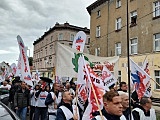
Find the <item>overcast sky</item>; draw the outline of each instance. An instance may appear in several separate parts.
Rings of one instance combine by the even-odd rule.
[[[19,35],[21,36],[24,42],[24,43],[26,47],[27,45],[30,50],[30,56],[33,56],[33,42],[38,38],[43,35],[44,32],[49,28],[54,26],[57,21],[61,24],[65,23],[67,21],[69,24],[81,27],[90,27],[90,17],[86,9],[89,5],[96,1],[97,0],[0,0],[0,17],[1,15],[0,24],[0,62],[4,61],[9,63],[10,65],[13,63],[17,63],[17,61],[19,53],[19,49],[16,37]],[[29,54],[29,49],[28,51],[28,56]]]

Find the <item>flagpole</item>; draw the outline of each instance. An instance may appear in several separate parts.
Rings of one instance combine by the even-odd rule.
[[[127,18],[126,23],[127,21],[126,25],[127,23],[127,54],[128,68],[128,85],[129,99],[129,108],[130,112],[129,116],[130,120],[132,120],[131,113],[131,94],[130,81],[130,61],[129,52],[130,54],[129,49],[129,21],[128,16],[129,18],[128,13],[128,0],[126,0],[127,2],[126,7],[127,17],[126,15]]]
[[[152,77],[151,80],[153,80],[160,88],[160,84],[158,84]]]
[[[90,81],[91,87],[91,88],[93,91],[94,97],[96,101],[100,114],[101,118],[101,120],[104,120],[101,109],[100,110],[100,106],[96,95],[95,91],[93,87],[92,80],[91,82],[90,76],[88,76],[89,81]],[[85,62],[84,55],[81,56],[83,56],[83,60],[87,74],[88,75],[90,74],[89,73],[86,66]]]

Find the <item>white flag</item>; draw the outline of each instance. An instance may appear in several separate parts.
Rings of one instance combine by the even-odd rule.
[[[149,97],[151,97],[152,93],[151,92],[151,82],[149,81],[146,87],[146,92],[145,90],[144,96]],[[148,60],[145,60],[143,64],[142,69],[149,75],[150,75],[149,68],[149,64]]]
[[[18,43],[20,52],[21,66],[21,70],[22,78],[28,85],[33,86],[32,80],[31,79],[31,75],[29,65],[27,54],[25,49],[25,45],[24,45],[23,41],[19,35],[18,34],[17,39]]]
[[[101,80],[102,78],[103,82],[105,85],[106,86],[109,88],[109,87],[117,82],[117,80],[113,75],[107,68],[106,66],[103,66],[102,75]]]
[[[139,99],[144,96],[145,91],[147,86],[150,81],[150,79],[151,77],[140,67],[133,61],[130,59],[130,64],[131,68],[130,66],[131,72],[131,78],[133,82],[134,86],[135,84],[135,89],[138,95],[138,97]]]
[[[86,35],[83,31],[79,31],[76,35],[73,42],[72,48],[73,48],[79,51],[83,52],[86,40]]]

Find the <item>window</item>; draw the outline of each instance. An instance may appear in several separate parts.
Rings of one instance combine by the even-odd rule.
[[[47,54],[47,46],[45,49],[46,54],[45,52],[45,57]]]
[[[122,7],[121,6],[121,0],[116,0],[116,8]]]
[[[155,17],[160,16],[160,1],[157,1],[153,3],[153,17]]]
[[[52,51],[53,45],[50,45],[50,54],[52,54]]]
[[[134,11],[130,13],[130,18],[131,26],[133,26],[137,24],[137,11]]]
[[[53,40],[53,36],[51,36],[51,43]]]
[[[95,48],[95,56],[100,56],[100,48]]]
[[[96,29],[96,37],[100,37],[100,26],[97,26]]]
[[[116,21],[116,30],[122,29],[121,28],[121,18],[117,18]]]
[[[70,36],[70,40],[73,41],[74,41],[74,34],[71,34]]]
[[[100,11],[99,9],[97,12],[97,17],[100,17],[101,16]]]
[[[118,71],[118,81],[121,82],[121,71]]]
[[[156,51],[160,51],[160,33],[156,33],[158,34],[154,34],[154,50]]]
[[[132,38],[134,39],[131,39],[130,43],[131,41],[131,54],[137,54],[137,42],[138,44],[137,38]]]
[[[63,40],[63,33],[60,33],[58,39],[59,40]]]
[[[115,46],[115,55],[117,56],[121,55],[121,43],[116,43]]]
[[[160,84],[160,70],[156,70],[154,71],[155,73],[155,78],[156,82]],[[159,87],[155,82],[156,86],[155,84],[156,89],[160,89],[160,85]]]
[[[90,44],[90,38],[88,38],[88,44]]]

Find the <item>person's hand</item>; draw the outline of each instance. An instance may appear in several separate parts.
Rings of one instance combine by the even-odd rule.
[[[74,114],[76,115],[73,115],[73,119],[76,120],[78,120],[78,114]]]
[[[15,107],[15,110],[18,110],[18,107]]]

